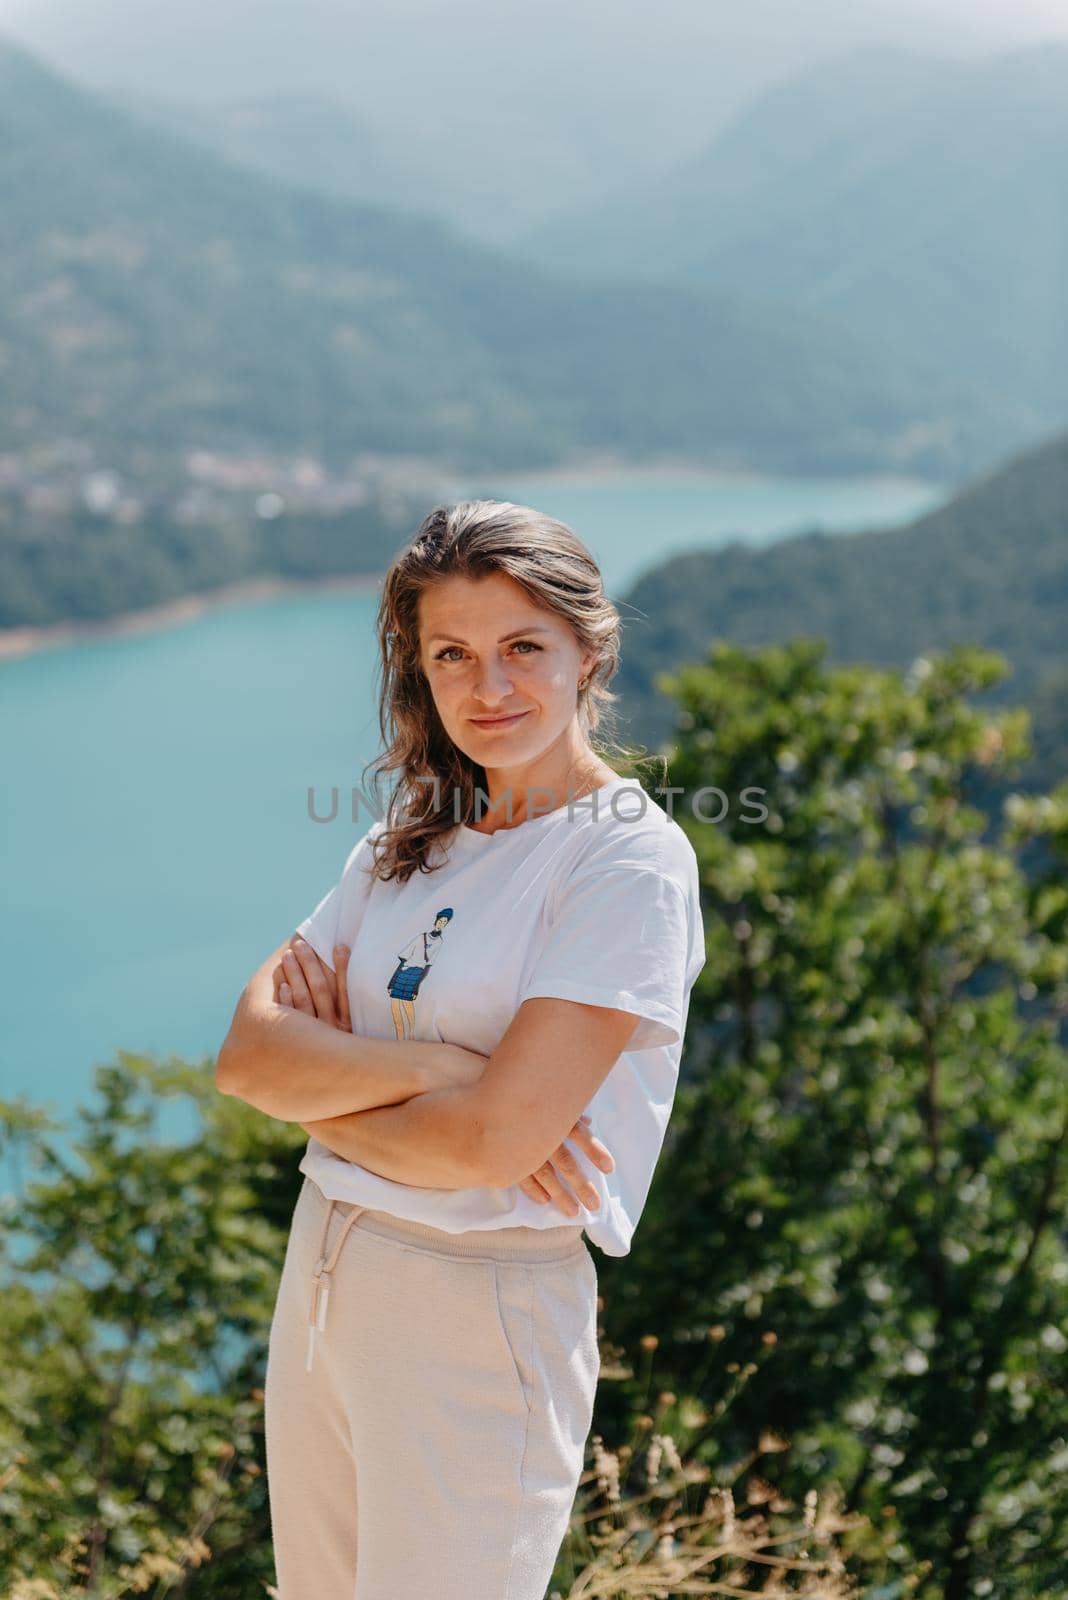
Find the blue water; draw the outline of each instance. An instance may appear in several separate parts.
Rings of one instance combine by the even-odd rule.
[[[634,473],[615,481],[591,480],[572,482],[547,475],[512,479],[506,484],[463,485],[461,490],[533,505],[569,524],[588,544],[600,562],[608,590],[617,595],[631,585],[642,572],[685,550],[718,546],[737,539],[751,545],[766,545],[793,534],[820,528],[827,532],[845,532],[878,526],[900,525],[943,502],[947,495],[933,485],[902,478],[766,478],[750,474],[669,476],[654,472]]]
[[[200,1061],[215,1054],[245,980],[325,893],[370,816],[351,822],[346,803],[378,741],[372,692],[374,595],[333,593],[227,607],[153,634],[101,639],[0,664],[0,739],[5,761],[5,823],[0,849],[4,904],[0,943],[5,992],[0,1094],[26,1096],[63,1118],[91,1097],[92,1068],[121,1049]],[[482,494],[535,505],[569,522],[594,551],[617,598],[641,571],[675,551],[741,539],[760,544],[818,525],[832,532],[905,522],[946,498],[941,488],[909,480],[670,479],[651,474],[614,483],[526,480],[458,485],[455,493]],[[307,811],[310,786],[320,814],[329,814],[331,787],[341,790],[341,810],[333,823],[314,822]],[[160,1129],[178,1131],[165,1109]]]

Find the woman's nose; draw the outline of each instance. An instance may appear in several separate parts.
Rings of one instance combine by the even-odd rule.
[[[476,669],[474,684],[474,696],[484,702],[494,702],[505,698],[511,691],[511,679],[503,663],[490,660]]]

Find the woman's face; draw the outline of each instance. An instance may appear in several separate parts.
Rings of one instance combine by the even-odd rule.
[[[593,654],[582,650],[568,622],[536,604],[512,578],[495,571],[477,579],[453,576],[422,591],[418,608],[422,665],[446,734],[471,760],[488,768],[516,768],[536,759],[567,731],[576,713],[578,682],[593,664]]]

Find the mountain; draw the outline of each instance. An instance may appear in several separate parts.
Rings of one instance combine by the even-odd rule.
[[[983,646],[1006,655],[1013,671],[994,691],[995,700],[1044,705],[1047,719],[1055,713],[1068,681],[1068,434],[1061,434],[984,475],[937,509],[904,526],[847,535],[806,534],[760,550],[741,545],[685,554],[646,573],[624,597],[625,641],[618,686],[624,698],[631,735],[654,743],[670,733],[672,706],[654,687],[655,674],[703,658],[716,638],[755,648],[802,634],[827,640],[827,660],[903,668],[921,654],[960,642]],[[1062,739],[1057,751],[1063,777],[1068,751]]]
[[[448,220],[438,185],[430,171],[398,158],[396,149],[386,146],[368,119],[326,95],[299,90],[246,96],[220,101],[197,101],[143,94],[126,89],[109,97],[139,119],[150,122],[230,162],[293,186],[316,190],[344,199],[387,206],[399,211],[433,213]]]
[[[658,180],[553,219],[523,237],[526,250],[541,264],[595,278],[609,272],[659,281],[666,279],[784,301],[887,338],[898,350],[919,350],[965,378],[992,385],[1041,410],[1050,429],[1068,418],[1068,45],[1062,39],[990,59],[949,61],[887,48],[865,48],[804,71],[751,100],[702,155]]]
[[[672,113],[650,84],[640,97],[610,78],[586,83],[570,98],[558,98],[549,117],[540,98],[517,95],[513,81],[481,81],[476,112],[442,118],[429,102],[408,102],[398,117],[396,101],[369,100],[366,85],[353,103],[317,90],[277,90],[215,100],[149,93],[124,85],[102,91],[111,102],[234,163],[306,189],[434,216],[465,236],[496,249],[508,248],[538,219],[566,206],[594,203],[604,190],[604,175],[624,169],[639,178],[660,171],[679,145],[661,125]]]
[[[342,467],[361,451],[428,460],[466,471],[543,465],[599,452],[791,471],[857,471],[890,467],[945,480],[972,470],[1036,435],[1036,412],[859,331],[846,334],[823,318],[730,292],[617,282],[581,286],[462,239],[438,221],[303,191],[220,160],[66,82],[15,46],[0,48],[0,350],[7,401],[0,409],[0,450],[26,454],[57,435],[89,444],[106,465],[179,459],[191,449],[302,451]]]

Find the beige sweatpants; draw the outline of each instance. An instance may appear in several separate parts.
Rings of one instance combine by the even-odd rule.
[[[308,1177],[296,1203],[270,1335],[265,1398],[267,1472],[279,1600],[543,1600],[565,1532],[582,1468],[600,1364],[596,1328],[597,1275],[579,1224],[543,1229],[512,1227],[452,1234],[360,1206],[327,1200]]]

